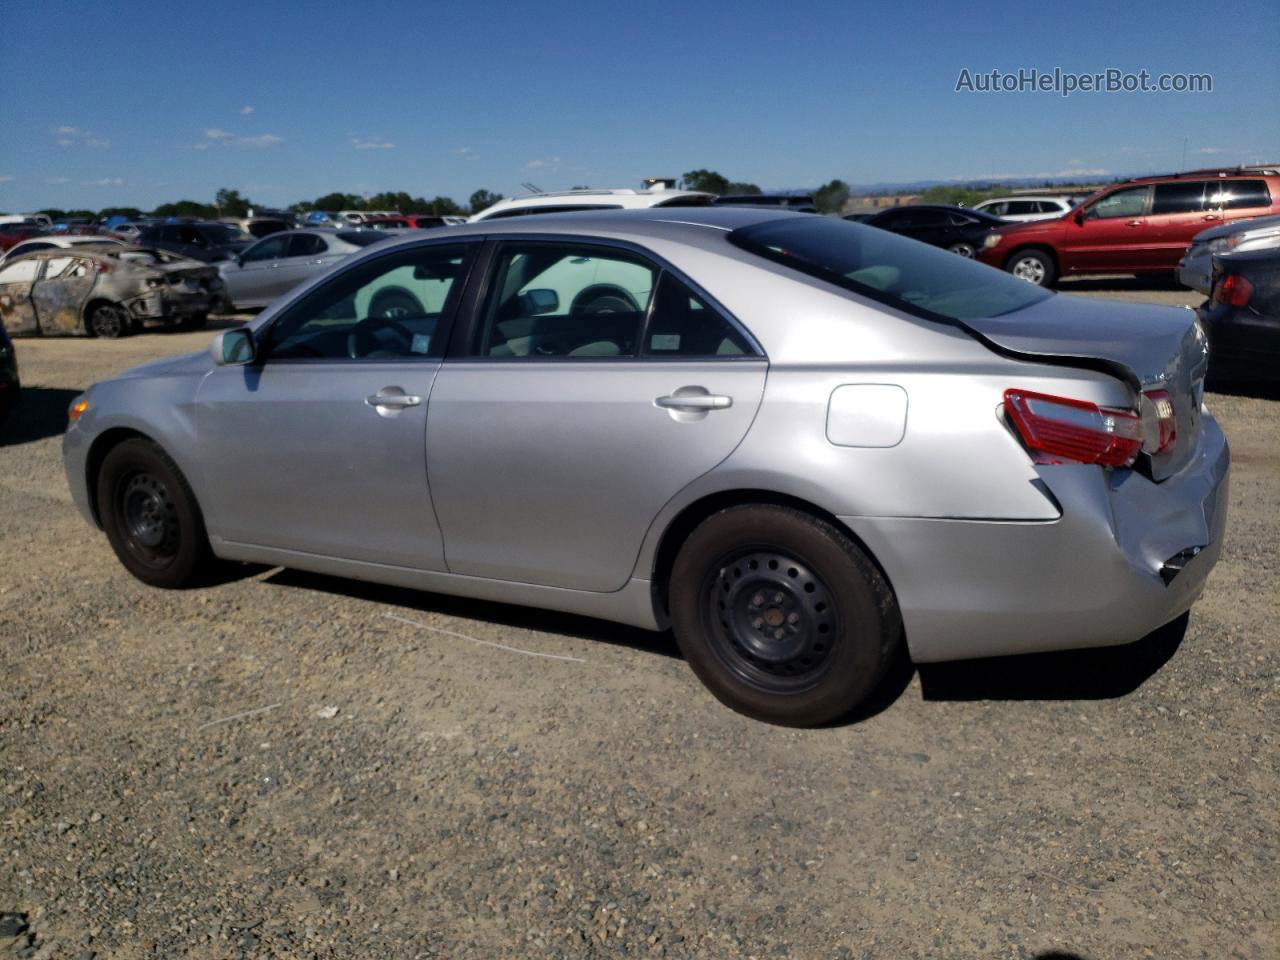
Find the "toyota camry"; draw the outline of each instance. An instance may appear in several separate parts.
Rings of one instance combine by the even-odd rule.
[[[671,628],[692,669],[722,702],[753,717],[799,726],[833,721],[866,699],[901,646],[919,662],[1129,643],[1190,609],[1219,554],[1226,517],[1228,445],[1202,400],[1208,348],[1191,311],[1058,295],[981,264],[873,227],[775,208],[709,208],[577,213],[494,220],[392,240],[351,257],[277,301],[246,327],[219,332],[209,351],[150,364],[97,384],[74,401],[63,453],[74,500],[133,575],[158,588],[196,584],[216,561],[260,562],[470,597],[562,610],[658,630]]]

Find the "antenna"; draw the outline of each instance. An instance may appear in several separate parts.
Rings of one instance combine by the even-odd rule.
[[[536,194],[541,194],[545,192],[536,185],[530,182],[524,182],[520,185],[531,193]]]
[[[1184,136],[1184,142],[1182,152],[1182,158],[1181,165],[1178,172],[1183,172],[1186,168],[1186,154],[1188,143],[1188,138]]]

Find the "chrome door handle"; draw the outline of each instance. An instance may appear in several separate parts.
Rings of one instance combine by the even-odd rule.
[[[1131,220],[1126,223],[1126,226],[1131,227],[1137,227],[1142,225],[1142,220]]]
[[[414,395],[380,393],[375,395],[368,396],[364,402],[372,407],[404,408],[421,405],[421,397]]]
[[[654,402],[658,407],[681,410],[714,410],[731,408],[733,402],[731,396],[698,394],[682,395],[677,394],[664,396],[656,398]]]

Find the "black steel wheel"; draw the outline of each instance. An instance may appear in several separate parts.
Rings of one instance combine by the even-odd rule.
[[[121,337],[131,332],[131,321],[126,311],[118,305],[101,303],[95,306],[88,317],[89,332],[95,337],[108,338],[112,339]]]
[[[810,726],[831,722],[850,712],[876,688],[901,638],[901,621],[893,593],[875,565],[844,531],[820,518],[790,507],[760,504],[730,507],[707,518],[689,535],[675,559],[669,583],[670,612],[676,639],[695,673],[722,702],[749,716],[783,725]]]
[[[139,437],[123,441],[108,452],[99,471],[96,486],[98,511],[107,537],[120,562],[137,578],[153,586],[175,588],[196,584],[211,564],[212,558],[198,504],[182,472],[156,443]]]

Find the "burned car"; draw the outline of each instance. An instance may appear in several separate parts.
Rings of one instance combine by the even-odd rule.
[[[83,335],[115,338],[134,332],[145,323],[161,323],[193,330],[204,325],[209,312],[224,303],[223,285],[216,268],[152,248],[113,244],[41,251],[8,261],[0,269],[0,320],[10,335]]]

